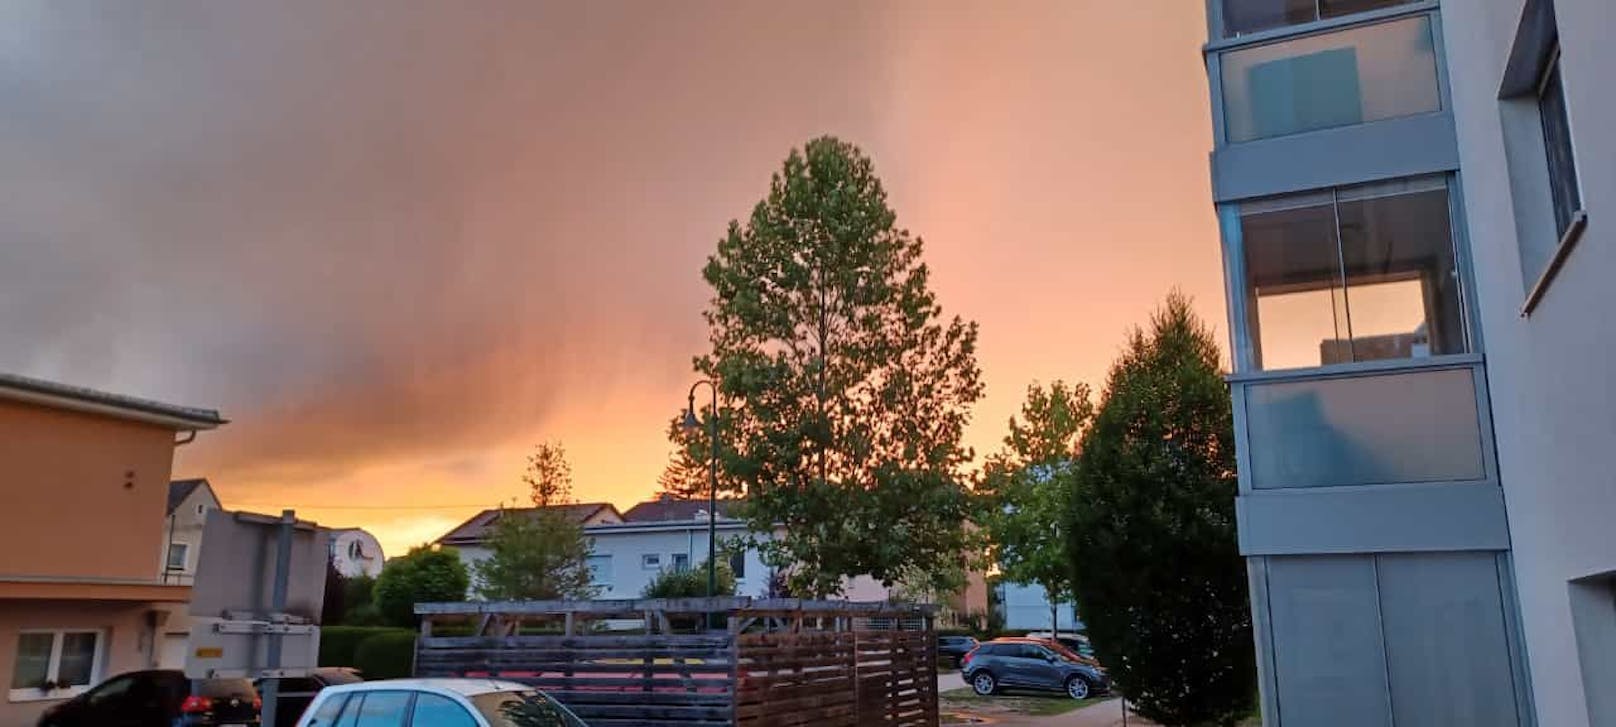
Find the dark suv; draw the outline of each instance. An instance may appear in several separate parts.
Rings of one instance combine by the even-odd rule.
[[[117,675],[76,697],[47,710],[38,723],[43,727],[167,727],[174,725],[185,727],[213,727],[227,725],[258,726],[261,703],[252,683],[245,679],[217,679],[199,680],[196,694],[191,694],[191,681],[179,670],[149,670]]]
[[[944,635],[938,637],[938,654],[941,659],[952,664],[957,668],[961,666],[964,656],[977,647],[979,643],[976,639],[970,636],[958,635]]]
[[[1036,643],[1025,641],[995,641],[982,644],[964,658],[962,668],[965,681],[980,695],[990,695],[1003,688],[1015,688],[1064,692],[1074,699],[1084,699],[1110,690],[1109,678],[1102,668],[1083,663],[1075,655],[1056,651]]]

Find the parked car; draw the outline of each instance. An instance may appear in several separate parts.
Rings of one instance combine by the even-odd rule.
[[[277,709],[274,727],[292,727],[320,691],[329,686],[357,683],[363,680],[357,670],[349,667],[320,667],[307,677],[281,679],[276,700]],[[263,688],[261,680],[254,683],[262,696]]]
[[[260,699],[251,682],[245,679],[218,679],[200,680],[195,695],[191,691],[191,682],[180,670],[148,670],[117,675],[81,694],[46,711],[38,722],[41,727],[173,727],[257,727],[260,723]]]
[[[1052,636],[1050,632],[1031,632],[1026,634],[1026,638],[1044,639],[1057,641],[1069,649],[1087,657],[1094,657],[1094,651],[1090,640],[1085,636],[1078,634],[1071,634],[1056,636]]]
[[[966,655],[962,669],[965,680],[977,694],[985,696],[993,694],[1003,688],[1015,688],[1063,692],[1075,699],[1083,699],[1110,691],[1110,681],[1104,669],[1079,661],[1074,654],[1025,639],[1017,640],[997,640],[981,644],[978,648]]]
[[[589,727],[572,712],[540,692],[521,684],[491,679],[435,679],[391,679],[332,686],[321,690],[297,723],[297,727],[328,727],[335,724],[388,725],[430,725],[434,727]]]
[[[999,642],[1010,642],[1008,641],[1035,643],[1068,655],[1083,663],[1098,667],[1102,665],[1093,655],[1092,649],[1082,651],[1071,645],[1066,636],[1058,640],[1049,638],[1027,637],[1001,637],[993,640]]]
[[[939,657],[948,660],[958,669],[964,656],[980,644],[974,637],[958,635],[939,635],[938,650]]]

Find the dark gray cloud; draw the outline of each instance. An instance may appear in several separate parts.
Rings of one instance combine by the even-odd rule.
[[[38,2],[0,11],[0,235],[0,368],[224,409],[236,422],[198,452],[204,459],[272,465],[292,476],[328,471],[354,459],[500,436],[543,415],[560,387],[599,385],[626,356],[678,378],[701,340],[699,264],[729,218],[744,214],[786,149],[816,133],[869,123],[879,67],[865,36],[874,24],[852,4],[792,8],[750,3],[343,2],[225,3]]]

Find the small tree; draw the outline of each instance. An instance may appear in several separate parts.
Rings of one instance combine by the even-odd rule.
[[[592,583],[588,560],[592,550],[580,524],[554,509],[540,509],[535,511],[503,511],[499,517],[488,541],[490,556],[473,566],[479,596],[491,600],[592,599],[599,591]]]
[[[1111,371],[1095,421],[1083,441],[1068,527],[1076,594],[1096,650],[1141,715],[1167,726],[1233,725],[1250,711],[1256,680],[1245,568],[1237,547],[1234,517],[1236,474],[1230,399],[1220,372],[1218,347],[1183,295],[1173,293],[1152,318],[1149,333],[1135,330]]]
[[[413,548],[404,556],[387,561],[375,585],[374,601],[382,617],[388,625],[410,627],[418,623],[413,608],[417,603],[462,601],[466,598],[469,581],[468,571],[453,548],[433,549],[431,545],[423,544]]]
[[[755,533],[785,533],[757,542],[769,566],[786,571],[793,591],[809,597],[838,593],[845,577],[867,574],[889,585],[901,578],[921,578],[939,592],[962,586],[955,559],[975,546],[965,527],[971,502],[960,472],[971,454],[960,442],[971,408],[982,392],[975,356],[977,325],[945,314],[930,287],[921,241],[899,226],[870,159],[849,143],[824,136],[791,153],[744,225],[733,221],[702,273],[714,292],[706,312],[711,350],[695,362],[696,371],[719,383],[725,402],[720,408],[722,486],[746,499],[742,512]]]
[[[1095,415],[1086,384],[1069,385],[1057,380],[1046,389],[1036,383],[1029,386],[1019,419],[1011,416],[1003,450],[990,458],[984,469],[981,488],[987,507],[982,519],[1004,578],[1012,583],[1035,584],[1043,588],[1049,601],[1052,633],[1058,633],[1058,605],[1071,599],[1071,563],[1067,556],[1067,544],[1063,536],[1072,478],[1081,438]]]
[[[528,511],[507,510],[500,513],[488,542],[490,556],[473,567],[479,595],[490,600],[540,600],[574,598],[591,598],[599,592],[593,585],[588,563],[592,548],[581,524],[573,520],[561,506],[571,502],[571,471],[561,443],[539,444],[528,460],[528,467],[523,477],[536,508]]]

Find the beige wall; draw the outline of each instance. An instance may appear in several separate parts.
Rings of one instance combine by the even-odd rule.
[[[0,727],[32,727],[43,711],[62,700],[11,701],[9,691],[20,629],[95,629],[104,631],[103,658],[96,681],[127,671],[149,668],[151,635],[146,614],[153,606],[141,602],[0,600],[0,655],[5,655],[0,660]]]
[[[18,576],[61,576],[101,579],[156,580],[161,570],[166,497],[172,461],[174,433],[172,429],[0,400],[0,579]]]

